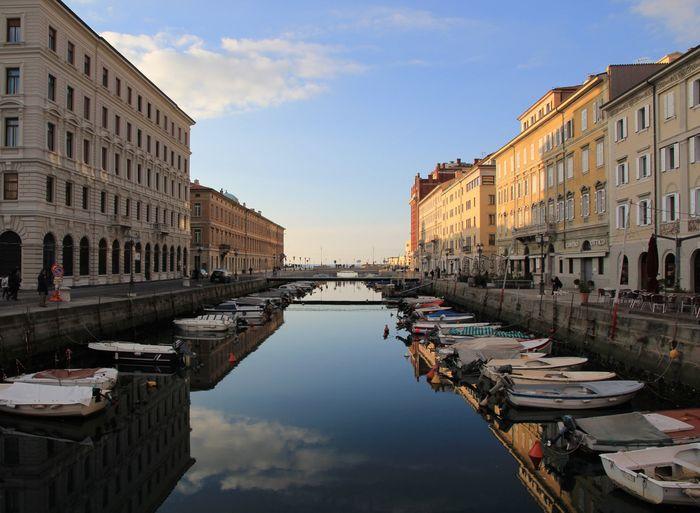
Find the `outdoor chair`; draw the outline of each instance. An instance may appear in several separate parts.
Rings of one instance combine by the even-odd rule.
[[[656,313],[657,307],[662,313],[666,313],[666,299],[663,295],[659,294],[652,294],[649,298],[649,303],[651,306],[651,311]]]
[[[597,290],[598,296],[598,302],[604,302],[606,299],[606,290],[602,288],[598,288]]]
[[[695,314],[695,310],[700,306],[699,302],[700,298],[699,296],[684,296],[680,304],[679,312],[685,312],[687,307],[689,312]]]

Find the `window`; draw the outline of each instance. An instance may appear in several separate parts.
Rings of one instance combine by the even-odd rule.
[[[574,208],[574,199],[573,197],[569,197],[566,201],[566,219],[569,220],[573,220],[575,215]]]
[[[70,182],[66,182],[65,185],[65,205],[70,207],[71,205],[72,207],[73,184]]]
[[[6,39],[8,43],[17,43],[21,42],[21,18],[7,18],[7,30]]]
[[[588,110],[589,109],[585,108],[581,111],[581,131],[583,131],[587,130],[587,126]]]
[[[101,118],[102,123],[102,127],[106,129],[108,128],[108,108],[103,106],[102,109],[102,120]]]
[[[565,123],[564,130],[564,140],[574,137],[574,122],[572,118]]]
[[[598,257],[598,274],[603,276],[605,267],[604,266],[604,257]]]
[[[489,214],[489,225],[494,226],[496,223],[496,215],[494,214]]]
[[[496,234],[491,233],[489,234],[488,245],[491,246],[495,246],[496,244]]]
[[[563,183],[564,179],[564,164],[563,160],[559,160],[556,164],[557,168],[557,179],[559,184]]]
[[[127,159],[126,162],[126,178],[129,180],[131,180],[132,162],[130,159]]]
[[[690,189],[690,213],[691,217],[700,217],[700,187]]]
[[[47,93],[48,97],[49,100],[54,101],[56,100],[56,77],[50,74],[48,76],[48,89]]]
[[[52,203],[54,200],[54,178],[51,176],[47,176],[46,179],[46,185],[45,198],[47,202]]]
[[[629,182],[628,163],[625,161],[618,163],[616,167],[616,185],[620,186],[628,183]]]
[[[48,124],[47,122],[47,149],[50,151],[55,151],[55,124],[49,122]]]
[[[565,220],[564,219],[564,202],[560,200],[560,201],[557,202],[557,213],[556,211],[557,219],[556,217],[557,222]]]
[[[19,144],[19,118],[5,118],[5,130],[4,147],[17,147]]]
[[[573,155],[569,155],[567,158],[566,167],[566,173],[567,179],[572,179],[574,175],[574,160]]]
[[[137,100],[137,110],[140,112],[142,112],[142,96],[140,95],[138,95]]]
[[[86,55],[84,55],[84,66],[83,71],[85,75],[90,76],[91,72],[91,60],[90,56]]]
[[[201,228],[195,228],[193,229],[194,241],[196,243],[201,243],[202,241],[202,239],[201,234],[202,236]]]
[[[547,166],[547,183],[548,187],[553,187],[554,185],[554,171],[553,164],[552,166],[551,164]]]
[[[588,172],[589,170],[589,147],[587,146],[581,149],[581,170],[584,174]]]
[[[90,142],[88,139],[84,139],[83,142],[83,162],[86,164],[90,164]]]
[[[193,216],[194,217],[200,217],[201,215],[201,203],[194,203]]]
[[[649,199],[643,199],[639,201],[638,206],[637,218],[639,226],[646,226],[651,224],[651,216],[652,214],[651,203]]]
[[[114,198],[113,209],[113,213],[115,216],[119,214],[120,206],[120,199],[118,195],[115,195]]]
[[[649,177],[651,173],[650,169],[649,154],[646,154],[638,156],[637,161],[637,179],[645,178]]]
[[[700,162],[700,135],[696,135],[692,136],[688,139],[689,157],[689,163],[695,163]]]
[[[594,106],[594,123],[596,124],[602,120],[602,106],[603,100],[599,99],[595,101]]]
[[[151,153],[151,137],[152,136],[148,135],[146,137],[146,151],[149,153]]]
[[[627,119],[628,118],[624,117],[617,120],[615,124],[615,141],[620,141],[626,139],[627,135]]]
[[[142,133],[141,129],[137,129],[137,145],[140,149],[142,146]]]
[[[132,88],[128,86],[127,87],[127,101],[130,106],[132,103]]]
[[[606,191],[604,187],[600,189],[596,190],[595,196],[596,204],[596,212],[600,214],[606,212]]]
[[[688,90],[688,97],[689,107],[692,108],[700,105],[700,78],[698,78],[689,83]]]
[[[679,196],[677,192],[664,195],[663,199],[662,222],[673,222],[679,219],[679,214]]]
[[[88,187],[83,186],[82,189],[82,207],[84,210],[88,210],[89,206],[89,191]]]
[[[635,131],[639,132],[648,128],[649,126],[649,105],[644,106],[644,107],[637,109],[635,119]]]
[[[141,184],[142,180],[142,168],[141,164],[138,164],[137,167],[137,183],[140,184]]]
[[[106,88],[108,88],[109,84],[109,71],[105,68],[103,66],[102,73],[102,86]]]
[[[126,127],[126,137],[128,142],[132,142],[132,126],[130,122],[127,122]]]
[[[89,97],[85,96],[84,98],[83,111],[83,116],[86,120],[90,120],[90,115],[91,105],[90,103],[91,101]]]
[[[581,215],[584,219],[585,218],[589,217],[590,213],[590,196],[588,192],[582,194],[581,199]]]
[[[66,132],[65,147],[65,154],[67,158],[73,159],[74,155],[74,136],[72,132],[68,131]]]
[[[148,119],[151,119],[152,110],[152,106],[150,102],[148,102],[147,105],[147,115]]]
[[[67,48],[66,59],[69,64],[74,65],[75,57],[75,47],[73,43],[69,41],[67,43]]]
[[[74,109],[74,91],[73,87],[69,86],[67,86],[66,93],[66,108],[71,111],[75,110]]]
[[[660,149],[660,165],[661,171],[667,171],[675,169],[679,167],[679,143],[675,143],[667,146]]]
[[[3,200],[18,200],[18,173],[4,173],[3,178]]]
[[[119,136],[120,134],[121,120],[120,116],[116,115],[115,114],[114,121],[114,130],[116,135]]]
[[[568,272],[569,274],[573,274],[574,272],[574,263],[573,258],[568,258]]]
[[[125,208],[124,215],[127,217],[131,216],[130,215],[131,207],[130,200],[131,199],[127,198],[125,200]]]
[[[121,97],[121,80],[117,77],[115,77],[115,92],[117,96]]]
[[[596,166],[601,168],[604,164],[604,140],[602,139],[597,141],[596,142]]]
[[[100,196],[100,211],[101,213],[105,213],[106,209],[106,193],[105,191],[101,191]]]
[[[57,33],[56,29],[50,26],[49,25],[48,34],[48,48],[53,51],[55,52],[56,50],[57,38]]]
[[[623,229],[628,227],[629,219],[629,204],[621,204],[617,206],[616,213],[616,227],[619,229]]]
[[[663,96],[664,112],[664,118],[667,120],[675,117],[675,96],[673,91],[670,91]]]
[[[20,68],[6,68],[6,85],[5,90],[7,95],[14,95],[19,94],[20,90]]]
[[[119,176],[120,174],[120,155],[119,153],[115,153],[114,158],[114,171],[115,175]]]

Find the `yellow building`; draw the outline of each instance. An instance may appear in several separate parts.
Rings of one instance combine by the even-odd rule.
[[[521,132],[495,153],[498,208],[498,245],[500,255],[508,257],[509,272],[519,276],[531,277],[538,283],[547,284],[553,276],[558,276],[565,285],[571,286],[575,279],[592,280],[596,287],[608,285],[609,275],[606,261],[609,249],[608,230],[608,170],[607,126],[602,106],[615,95],[625,91],[657,70],[657,64],[610,65],[605,72],[589,76],[582,85],[552,89],[530,107],[519,117]]]
[[[418,267],[421,272],[425,272],[436,271],[439,267],[439,263],[444,251],[444,242],[441,238],[442,232],[442,191],[453,182],[454,178],[438,185],[419,201],[418,234],[418,246],[416,258]]]
[[[442,190],[442,217],[441,238],[444,248],[440,260],[440,267],[445,274],[477,274],[479,270],[494,273],[493,258],[496,252],[496,207],[495,166],[489,158],[482,160],[476,160],[467,170],[458,172],[454,180],[448,182]]]

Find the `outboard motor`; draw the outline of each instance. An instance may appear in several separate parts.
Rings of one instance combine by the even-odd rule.
[[[562,427],[554,438],[546,442],[547,447],[550,447],[557,443],[560,439],[567,440],[567,446],[569,442],[575,442],[576,434],[576,426],[575,421],[573,417],[569,415],[564,415],[562,418]]]
[[[512,365],[505,365],[494,368],[496,372],[500,374],[512,374],[513,370],[513,369]]]

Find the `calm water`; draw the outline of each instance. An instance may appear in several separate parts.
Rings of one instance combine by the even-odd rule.
[[[427,512],[652,511],[651,507],[613,489],[595,458],[554,461],[536,471],[526,455],[542,428],[538,423],[492,424],[478,414],[465,398],[451,390],[432,387],[422,375],[428,368],[408,356],[408,348],[395,337],[395,310],[369,305],[349,306],[293,305],[265,326],[246,331],[235,338],[190,340],[203,365],[197,371],[171,375],[128,374],[120,377],[117,406],[84,422],[42,421],[2,415],[2,459],[0,489],[3,512],[79,511],[150,512]],[[377,299],[377,294],[358,283],[330,284],[308,299]],[[385,324],[392,329],[387,340],[382,335]]]

